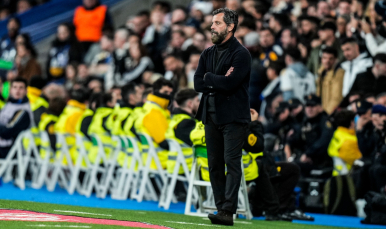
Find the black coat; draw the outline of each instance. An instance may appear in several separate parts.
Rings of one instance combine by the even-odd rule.
[[[251,57],[249,51],[238,42],[236,38],[232,37],[231,43],[218,64],[221,67],[217,67],[217,73],[213,66],[213,59],[216,52],[216,45],[210,47],[203,51],[200,58],[198,67],[194,76],[194,86],[196,91],[203,93],[198,111],[196,117],[197,119],[202,120],[204,124],[206,124],[207,110],[207,102],[209,93],[214,93],[217,124],[221,125],[235,122],[246,123],[250,123],[250,109],[248,92],[251,68]],[[230,67],[234,67],[233,72],[227,77],[224,76]]]

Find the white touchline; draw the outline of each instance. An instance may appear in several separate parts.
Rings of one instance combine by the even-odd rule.
[[[38,225],[27,225],[25,226],[32,227],[51,227],[49,228],[54,227],[73,228],[91,228],[91,226],[86,226],[70,225],[48,225],[40,224]]]
[[[58,212],[73,213],[81,214],[96,215],[107,216],[111,216],[113,215],[105,214],[99,214],[95,213],[81,212],[75,211],[59,210],[54,210],[54,212]]]
[[[171,221],[164,221],[167,222],[171,223],[184,224],[194,225],[205,226],[219,227],[221,226],[207,224],[203,224],[191,223],[185,222]]]
[[[238,221],[234,221],[234,223],[248,224],[253,224],[250,222]],[[201,218],[204,220],[210,220],[207,218]]]

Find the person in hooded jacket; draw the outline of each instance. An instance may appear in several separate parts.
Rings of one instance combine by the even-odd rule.
[[[304,96],[315,93],[316,89],[315,84],[315,78],[314,76],[301,61],[301,54],[298,48],[287,48],[285,56],[285,62],[287,67],[284,73],[280,77],[280,88],[283,94],[284,101],[287,101],[291,99],[296,98],[303,102]]]

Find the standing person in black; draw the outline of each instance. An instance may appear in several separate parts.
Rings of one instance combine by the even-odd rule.
[[[203,93],[198,112],[196,117],[205,124],[205,129],[210,178],[215,199],[216,206],[218,210],[218,215],[209,214],[209,218],[213,224],[229,225],[233,225],[233,214],[236,213],[238,201],[238,192],[241,180],[242,171],[241,165],[242,149],[246,135],[246,130],[251,119],[249,101],[248,91],[251,67],[251,57],[249,51],[240,44],[234,36],[235,31],[238,23],[238,15],[235,11],[225,8],[221,8],[214,11],[211,28],[212,38],[214,45],[203,51],[200,58],[198,67],[194,76],[194,81],[195,91]],[[225,176],[225,164],[227,169],[227,173]]]

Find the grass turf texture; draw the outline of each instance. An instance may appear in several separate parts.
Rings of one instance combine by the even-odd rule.
[[[113,209],[95,208],[81,207],[64,205],[40,203],[25,201],[18,201],[0,200],[0,208],[7,209],[12,209],[25,210],[63,215],[68,215],[92,218],[108,219],[130,221],[141,222],[164,226],[179,229],[216,228],[230,228],[223,226],[212,226],[209,220],[206,220],[201,217],[188,216],[179,214],[145,211],[117,210]],[[258,229],[275,229],[279,228],[294,229],[327,229],[338,228],[342,229],[342,227],[334,227],[322,226],[306,225],[287,222],[270,222],[259,220],[248,221],[248,220],[237,219],[233,228]],[[43,228],[55,228],[56,224],[64,228],[71,225],[84,226],[89,226],[94,229],[99,229],[130,228],[130,227],[90,224],[83,224],[64,222],[41,222],[19,221],[0,221],[0,228],[5,228],[9,229],[18,228],[39,228],[39,225],[48,225]],[[69,211],[84,212],[104,215],[94,215],[78,213],[68,213],[55,211],[53,210]],[[184,222],[193,224],[182,224],[166,221]],[[206,224],[207,226],[197,224]],[[110,215],[112,216],[103,216],[105,215]]]

